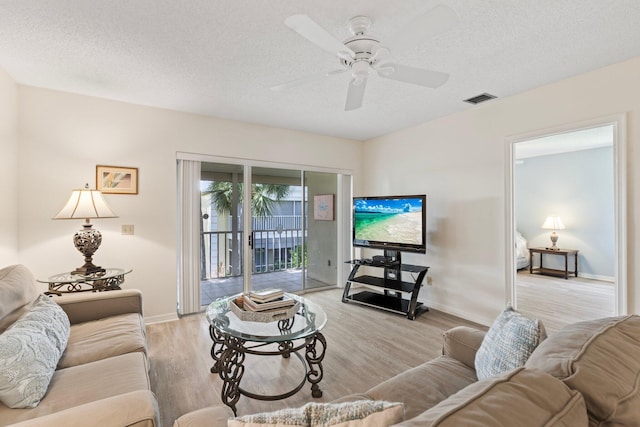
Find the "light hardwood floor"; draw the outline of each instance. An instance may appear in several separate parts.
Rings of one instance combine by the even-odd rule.
[[[237,406],[239,415],[301,405],[312,400],[326,402],[351,393],[363,392],[382,381],[441,354],[441,333],[459,324],[483,328],[477,324],[434,310],[421,314],[414,322],[400,315],[366,307],[341,302],[342,289],[308,293],[304,296],[323,306],[328,315],[328,322],[323,332],[327,341],[327,351],[323,362],[324,376],[320,384],[323,394],[321,399],[312,399],[308,384],[294,396],[281,401],[265,402],[241,397]],[[184,413],[220,402],[221,379],[209,371],[212,364],[210,353],[211,341],[208,331],[208,324],[202,313],[184,317],[178,321],[147,325],[147,332],[151,370],[150,376],[152,389],[158,397],[163,427],[170,427],[175,419]],[[298,358],[263,357],[259,358],[247,358],[243,386],[254,391],[272,394],[284,392],[300,380],[304,373]]]
[[[524,314],[540,319],[550,333],[558,330],[568,324],[581,321],[613,316],[615,312],[615,289],[613,283],[574,277],[568,279],[532,274],[527,271],[520,271],[517,276],[517,309]]]
[[[351,393],[364,391],[381,381],[439,355],[441,351],[441,332],[458,325],[466,325],[487,329],[482,326],[444,313],[432,310],[411,321],[400,315],[365,307],[340,302],[342,290],[334,289],[309,293],[304,296],[318,303],[327,311],[329,320],[323,332],[327,340],[327,352],[323,362],[324,377],[320,383],[324,396],[316,401],[326,402]],[[213,363],[210,354],[211,341],[208,331],[208,324],[202,313],[184,317],[178,321],[147,325],[147,332],[151,365],[151,385],[159,400],[162,426],[170,427],[175,419],[184,413],[220,402],[221,379],[208,371]],[[614,315],[614,289],[611,283],[575,278],[566,280],[520,272],[517,281],[518,307],[522,313],[541,319],[550,334],[568,323]],[[257,392],[270,394],[281,393],[293,387],[304,373],[298,359],[263,358],[247,358],[243,386]],[[238,414],[245,414],[299,406],[311,400],[309,385],[295,395],[282,401],[264,402],[242,397],[238,404]]]

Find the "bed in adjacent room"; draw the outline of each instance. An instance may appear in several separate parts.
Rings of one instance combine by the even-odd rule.
[[[516,230],[516,266],[517,270],[520,270],[529,267],[529,262],[530,260],[528,248],[528,242],[520,232]]]

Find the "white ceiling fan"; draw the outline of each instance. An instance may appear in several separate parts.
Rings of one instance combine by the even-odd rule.
[[[395,63],[390,56],[390,50],[375,36],[369,33],[372,25],[371,18],[364,16],[355,16],[348,21],[348,28],[353,36],[341,42],[306,15],[292,15],[285,20],[285,25],[322,49],[337,56],[342,68],[312,75],[272,87],[271,90],[282,90],[308,83],[321,78],[350,71],[352,77],[348,87],[344,111],[356,110],[362,106],[366,86],[368,78],[375,74],[381,77],[435,89],[445,83],[450,76],[446,73],[407,66]],[[454,11],[444,5],[439,5],[416,18],[393,38],[396,44],[417,42],[448,29],[456,23],[457,17]]]

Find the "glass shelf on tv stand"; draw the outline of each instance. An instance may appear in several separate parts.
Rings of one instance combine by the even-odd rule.
[[[417,300],[420,288],[429,267],[404,264],[399,262],[391,263],[381,262],[365,259],[356,259],[345,262],[352,265],[352,269],[345,286],[342,299],[343,303],[354,303],[378,308],[397,313],[406,315],[408,319],[414,320],[417,315],[429,309]],[[361,266],[380,268],[384,269],[383,277],[368,275],[357,275]],[[363,285],[368,288],[381,289],[382,293],[370,290],[364,290],[350,295],[351,287],[353,283]],[[416,273],[417,277],[411,282],[402,280],[402,272]],[[403,293],[411,294],[409,299],[402,298]]]

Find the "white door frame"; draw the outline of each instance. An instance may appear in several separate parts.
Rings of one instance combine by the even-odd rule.
[[[613,136],[615,235],[615,315],[623,315],[628,313],[627,294],[627,253],[626,164],[626,112],[576,123],[567,124],[547,129],[507,137],[505,147],[506,151],[505,158],[506,195],[505,199],[506,213],[505,229],[506,267],[506,303],[512,305],[517,309],[515,249],[515,191],[514,178],[515,152],[514,145],[519,142],[559,134],[608,125],[612,125],[614,130]]]

